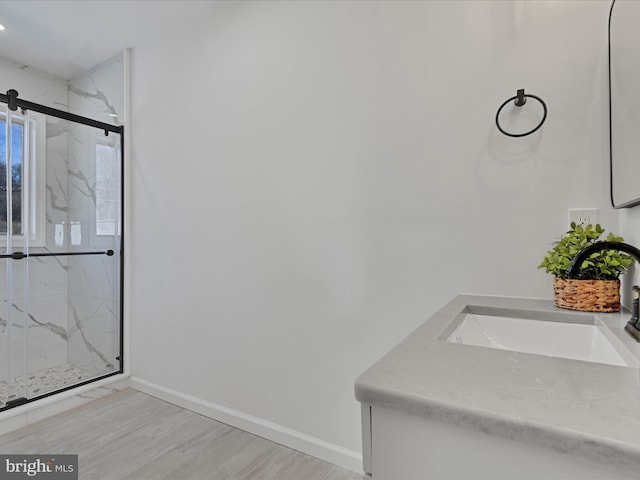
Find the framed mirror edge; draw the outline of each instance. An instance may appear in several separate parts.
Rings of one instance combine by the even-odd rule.
[[[609,118],[609,148],[610,198],[611,204],[614,209],[630,208],[640,205],[640,192],[636,198],[635,198],[616,204],[614,189],[614,170],[613,147],[613,142],[612,127],[613,123],[612,112],[612,83],[611,40],[611,22],[613,13],[613,9],[616,3],[616,0],[612,0],[609,11],[607,38],[608,38],[608,70]]]

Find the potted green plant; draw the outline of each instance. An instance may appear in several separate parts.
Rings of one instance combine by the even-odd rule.
[[[593,253],[584,260],[580,266],[580,279],[568,278],[567,270],[577,255],[586,247],[602,241],[617,242],[623,242],[623,238],[610,233],[603,239],[599,239],[606,231],[599,225],[577,225],[572,221],[570,228],[560,240],[554,243],[554,248],[548,251],[538,268],[542,268],[554,276],[554,301],[556,306],[573,310],[611,312],[618,311],[620,307],[620,285],[619,276],[627,270],[633,261],[631,257],[617,250],[603,250]]]

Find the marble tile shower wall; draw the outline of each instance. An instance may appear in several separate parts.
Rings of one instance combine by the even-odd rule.
[[[29,335],[27,344],[30,372],[36,371],[62,364],[67,363],[68,321],[68,312],[66,302],[68,295],[67,275],[68,263],[66,257],[33,257],[28,261],[29,289]],[[30,248],[30,251],[60,251],[55,242],[55,225],[65,223],[67,215],[67,153],[68,133],[64,122],[48,119],[46,127],[46,168],[45,247]]]
[[[119,336],[119,297],[120,287],[119,258],[117,253],[114,257],[101,256],[71,257],[33,257],[28,262],[28,281],[29,295],[27,356],[29,373],[69,363],[95,376],[118,369]],[[96,144],[115,143],[114,133],[106,142],[103,132],[50,117],[46,127],[46,231],[44,247],[31,247],[30,251],[71,251],[119,249],[119,237],[95,236],[96,184]],[[65,101],[60,98],[60,83],[23,72],[9,72],[15,75],[30,75],[25,81],[36,86],[38,102],[109,123],[118,124],[110,114],[121,114],[123,102],[123,59],[118,56],[65,86]],[[24,358],[23,342],[24,334],[19,324],[24,313],[24,269],[27,262],[15,261],[11,263],[12,277],[12,298],[7,302],[7,281],[0,282],[0,344],[6,354],[7,323],[10,311],[13,317],[12,374],[20,374]],[[34,93],[20,91],[21,78],[17,78],[9,87],[19,89],[23,98],[31,100]],[[7,355],[0,354],[0,383],[6,371]],[[7,261],[0,261],[0,278],[7,279]],[[72,229],[79,228],[81,234],[78,242],[71,243]],[[56,242],[56,228],[64,231],[64,240]],[[0,64],[0,74],[11,67]]]
[[[118,235],[98,235],[96,229],[97,189],[101,186],[96,174],[96,145],[119,147],[120,137],[112,133],[107,136],[95,129],[74,125],[69,144],[68,219],[72,228],[79,228],[80,238],[76,238],[71,248],[95,251],[112,249],[117,253],[113,257],[101,256],[69,257],[68,272],[68,311],[69,319],[68,358],[70,363],[83,370],[95,374],[105,373],[118,368],[120,303],[119,240]],[[118,55],[81,77],[71,80],[69,87],[69,110],[80,115],[117,125],[123,113],[123,56]]]
[[[0,356],[0,366],[3,378],[7,368],[7,362],[11,361],[13,376],[24,372],[25,336],[27,337],[27,368],[30,373],[66,363],[68,342],[67,277],[68,264],[64,257],[40,257],[31,259],[28,263],[24,261],[0,261],[0,276],[4,281],[0,282],[0,341],[4,354]],[[67,220],[67,132],[59,124],[48,122],[46,143],[45,236],[44,246],[30,246],[30,252],[55,251],[54,225]],[[58,82],[23,71],[24,81],[11,70],[3,71],[14,67],[0,65],[4,77],[12,78],[12,88],[20,89],[22,97],[58,108],[66,108],[66,103],[60,97],[61,86]],[[7,324],[10,318],[14,326],[11,349],[6,348],[8,335]],[[27,279],[29,309],[25,310],[25,275]],[[26,84],[38,94],[31,97],[28,92],[21,88]],[[23,327],[24,315],[27,315],[27,332]],[[11,269],[11,282],[8,276],[7,268]],[[7,241],[3,238],[3,252]],[[14,250],[22,250],[22,247],[14,246]],[[10,350],[11,358],[7,355]]]

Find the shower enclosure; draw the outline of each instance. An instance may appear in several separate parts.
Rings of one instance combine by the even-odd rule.
[[[68,389],[122,372],[122,174],[123,128],[20,99],[14,89],[0,95],[0,239],[0,411]]]

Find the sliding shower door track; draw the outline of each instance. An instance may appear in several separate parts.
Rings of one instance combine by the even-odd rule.
[[[49,397],[92,383],[117,375],[123,374],[122,369],[104,374],[100,374],[96,376],[86,380],[53,390],[49,392],[30,398],[26,398],[22,397],[18,399],[6,402],[4,406],[0,406],[0,412],[6,411],[16,407],[28,404]]]

